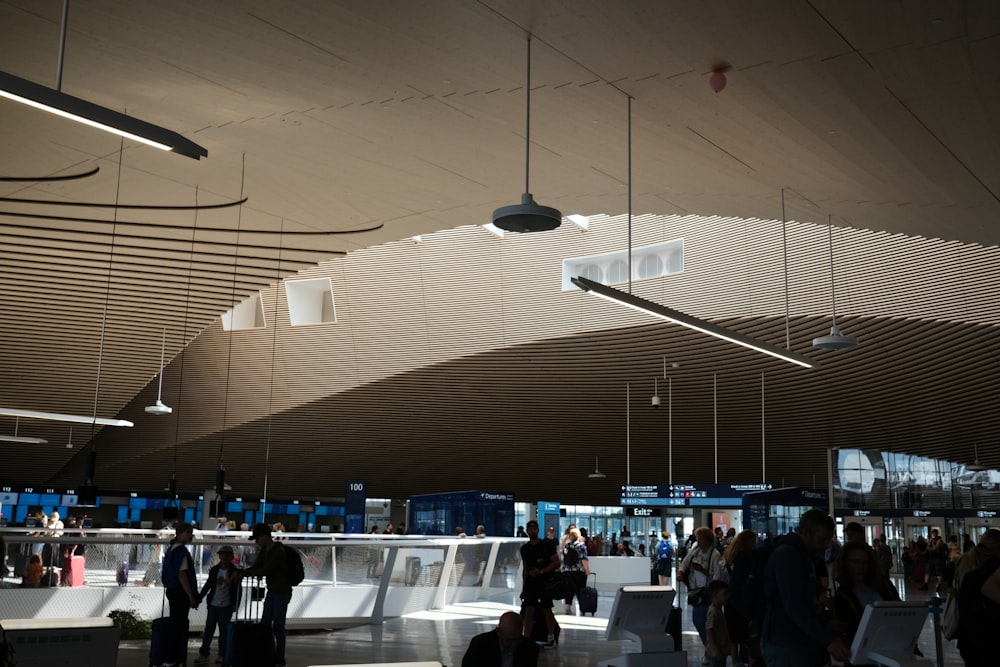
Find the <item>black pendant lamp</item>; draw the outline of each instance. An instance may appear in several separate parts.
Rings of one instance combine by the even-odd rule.
[[[525,192],[522,196],[521,203],[498,208],[493,212],[492,223],[501,230],[520,233],[547,231],[560,227],[562,215],[557,209],[536,204],[529,189],[530,142],[531,40],[529,34],[527,54],[526,117],[526,151]]]

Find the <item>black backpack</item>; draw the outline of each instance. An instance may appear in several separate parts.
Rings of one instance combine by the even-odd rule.
[[[730,579],[730,602],[738,613],[749,619],[755,620],[759,622],[763,621],[765,600],[764,583],[767,563],[774,549],[770,544],[753,550],[741,553],[734,561]]]
[[[285,552],[285,558],[289,581],[292,586],[296,586],[304,580],[305,576],[304,565],[300,555],[297,549],[286,545],[282,545]]]
[[[580,560],[580,557],[578,552],[571,542],[564,547],[563,554],[563,562],[566,567],[574,567],[578,565]]]

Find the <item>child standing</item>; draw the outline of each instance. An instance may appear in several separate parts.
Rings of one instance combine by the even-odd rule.
[[[207,615],[202,644],[199,650],[199,657],[194,660],[194,665],[205,664],[209,661],[210,648],[217,625],[219,631],[217,664],[227,662],[227,632],[230,621],[239,601],[239,586],[234,563],[234,551],[230,545],[223,545],[217,550],[219,562],[209,570],[208,578],[202,589],[198,598],[199,603],[207,597],[208,603]]]
[[[706,635],[707,641],[706,656],[711,667],[726,667],[727,659],[732,652],[732,646],[724,613],[724,606],[728,602],[729,592],[729,586],[725,581],[715,580],[708,584],[707,592],[711,602],[708,612],[706,624]]]

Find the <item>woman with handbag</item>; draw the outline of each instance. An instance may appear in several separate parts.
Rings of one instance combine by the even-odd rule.
[[[706,622],[711,601],[707,593],[707,586],[714,579],[722,557],[714,546],[714,534],[710,528],[704,526],[696,529],[694,535],[696,542],[685,557],[678,569],[677,578],[687,584],[687,604],[692,607],[692,620],[703,645],[707,647]],[[709,664],[706,657],[702,664]]]

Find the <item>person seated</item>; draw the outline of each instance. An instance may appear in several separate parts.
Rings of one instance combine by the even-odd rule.
[[[41,554],[33,553],[30,557],[25,569],[22,585],[26,587],[36,588],[40,586],[43,573],[43,567]]]
[[[522,634],[522,617],[515,612],[506,612],[501,616],[495,629],[473,637],[462,660],[462,667],[501,667],[501,665],[510,665],[514,667],[537,667],[539,650],[537,645]]]

